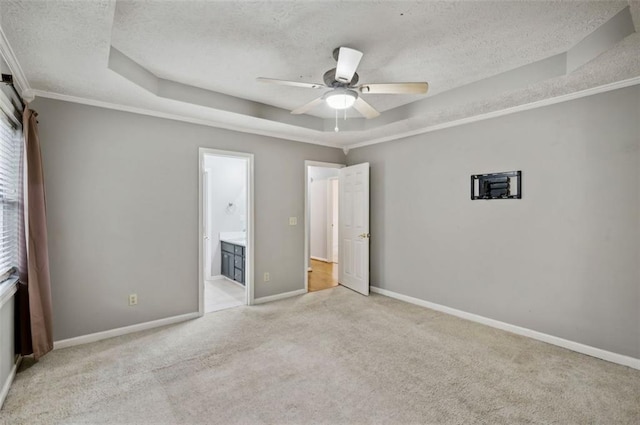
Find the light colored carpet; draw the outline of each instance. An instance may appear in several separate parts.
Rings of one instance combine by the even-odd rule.
[[[277,302],[251,307],[245,306],[213,313],[194,321],[52,352],[37,363],[19,373],[0,414],[1,424],[478,424],[637,424],[640,417],[640,371],[600,360],[378,295],[367,298],[340,287]]]
[[[217,279],[212,281],[205,281],[205,313],[208,313],[246,304],[245,303],[245,288],[239,284],[223,279]]]

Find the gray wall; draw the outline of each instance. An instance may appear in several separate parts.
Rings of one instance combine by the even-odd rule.
[[[371,162],[371,282],[374,286],[626,355],[640,358],[640,86],[633,87],[378,145],[350,150],[347,163]],[[523,170],[523,200],[470,201],[470,174],[512,170]]]
[[[58,340],[191,312],[198,311],[198,147],[205,147],[255,153],[255,298],[304,288],[304,227],[302,223],[304,200],[304,160],[345,162],[342,150],[241,133],[65,102],[38,98],[31,107],[38,111],[46,185],[54,322],[54,339]],[[138,293],[139,305],[128,307],[128,293]],[[288,216],[298,216],[299,226],[288,226]],[[272,281],[263,284],[261,277],[267,270]]]

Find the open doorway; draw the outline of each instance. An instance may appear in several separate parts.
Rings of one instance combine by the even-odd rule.
[[[200,289],[199,312],[203,314],[252,303],[252,226],[253,222],[252,205],[253,200],[252,191],[253,156],[248,154],[222,151],[200,148],[200,227],[201,231],[200,258]]]
[[[339,221],[339,183],[338,179],[339,169],[345,165],[337,164],[305,161],[306,171],[306,212],[305,216],[306,222],[306,256],[306,281],[305,286],[308,292],[313,292],[338,286],[338,277],[339,241],[338,237]]]

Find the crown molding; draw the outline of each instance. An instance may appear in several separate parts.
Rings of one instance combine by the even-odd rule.
[[[335,143],[328,142],[292,135],[282,132],[253,129],[212,120],[208,120],[171,113],[157,111],[149,109],[112,103],[98,100],[46,91],[36,89],[32,91],[35,96],[103,108],[149,116],[166,119],[185,122],[211,127],[220,128],[233,131],[258,135],[311,144],[341,149],[343,147]]]
[[[343,149],[348,150],[401,139],[417,135],[485,120],[499,117],[511,114],[556,104],[611,91],[640,84],[640,76],[587,89],[520,105],[469,117],[430,126],[375,139],[364,142],[360,142],[343,146]]]
[[[0,26],[0,53],[7,64],[12,74],[14,82],[23,100],[28,103],[34,100],[35,96],[34,92],[30,86],[23,70],[19,63],[15,54],[2,28]]]
[[[161,112],[148,109],[129,106],[74,96],[39,90],[31,90],[34,96],[38,96],[58,100],[132,113],[185,122],[235,131],[244,133],[248,133],[342,149],[346,156],[350,150],[367,146],[394,141],[413,136],[503,116],[515,113],[552,105],[628,87],[640,84],[640,76],[587,89],[487,113],[456,120],[366,141],[345,145],[289,135],[285,133],[250,129],[210,120],[205,120],[172,113]]]

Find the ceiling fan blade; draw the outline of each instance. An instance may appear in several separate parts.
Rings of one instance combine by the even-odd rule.
[[[359,90],[361,93],[380,94],[422,94],[427,93],[429,85],[425,82],[412,82],[410,83],[387,83],[365,84],[359,86]]]
[[[270,83],[287,86],[299,87],[304,88],[320,89],[327,87],[323,84],[311,83],[291,81],[285,80],[266,78],[262,77],[258,77],[256,81]]]
[[[354,49],[344,47],[340,47],[339,51],[335,77],[336,80],[342,83],[350,83],[356,71],[362,57],[363,53]]]
[[[320,104],[324,101],[323,97],[319,97],[304,105],[291,111],[291,114],[297,115],[306,113],[308,111]]]
[[[378,117],[381,114],[369,104],[360,97],[358,97],[353,105],[354,110],[355,109],[366,118],[370,119]]]

